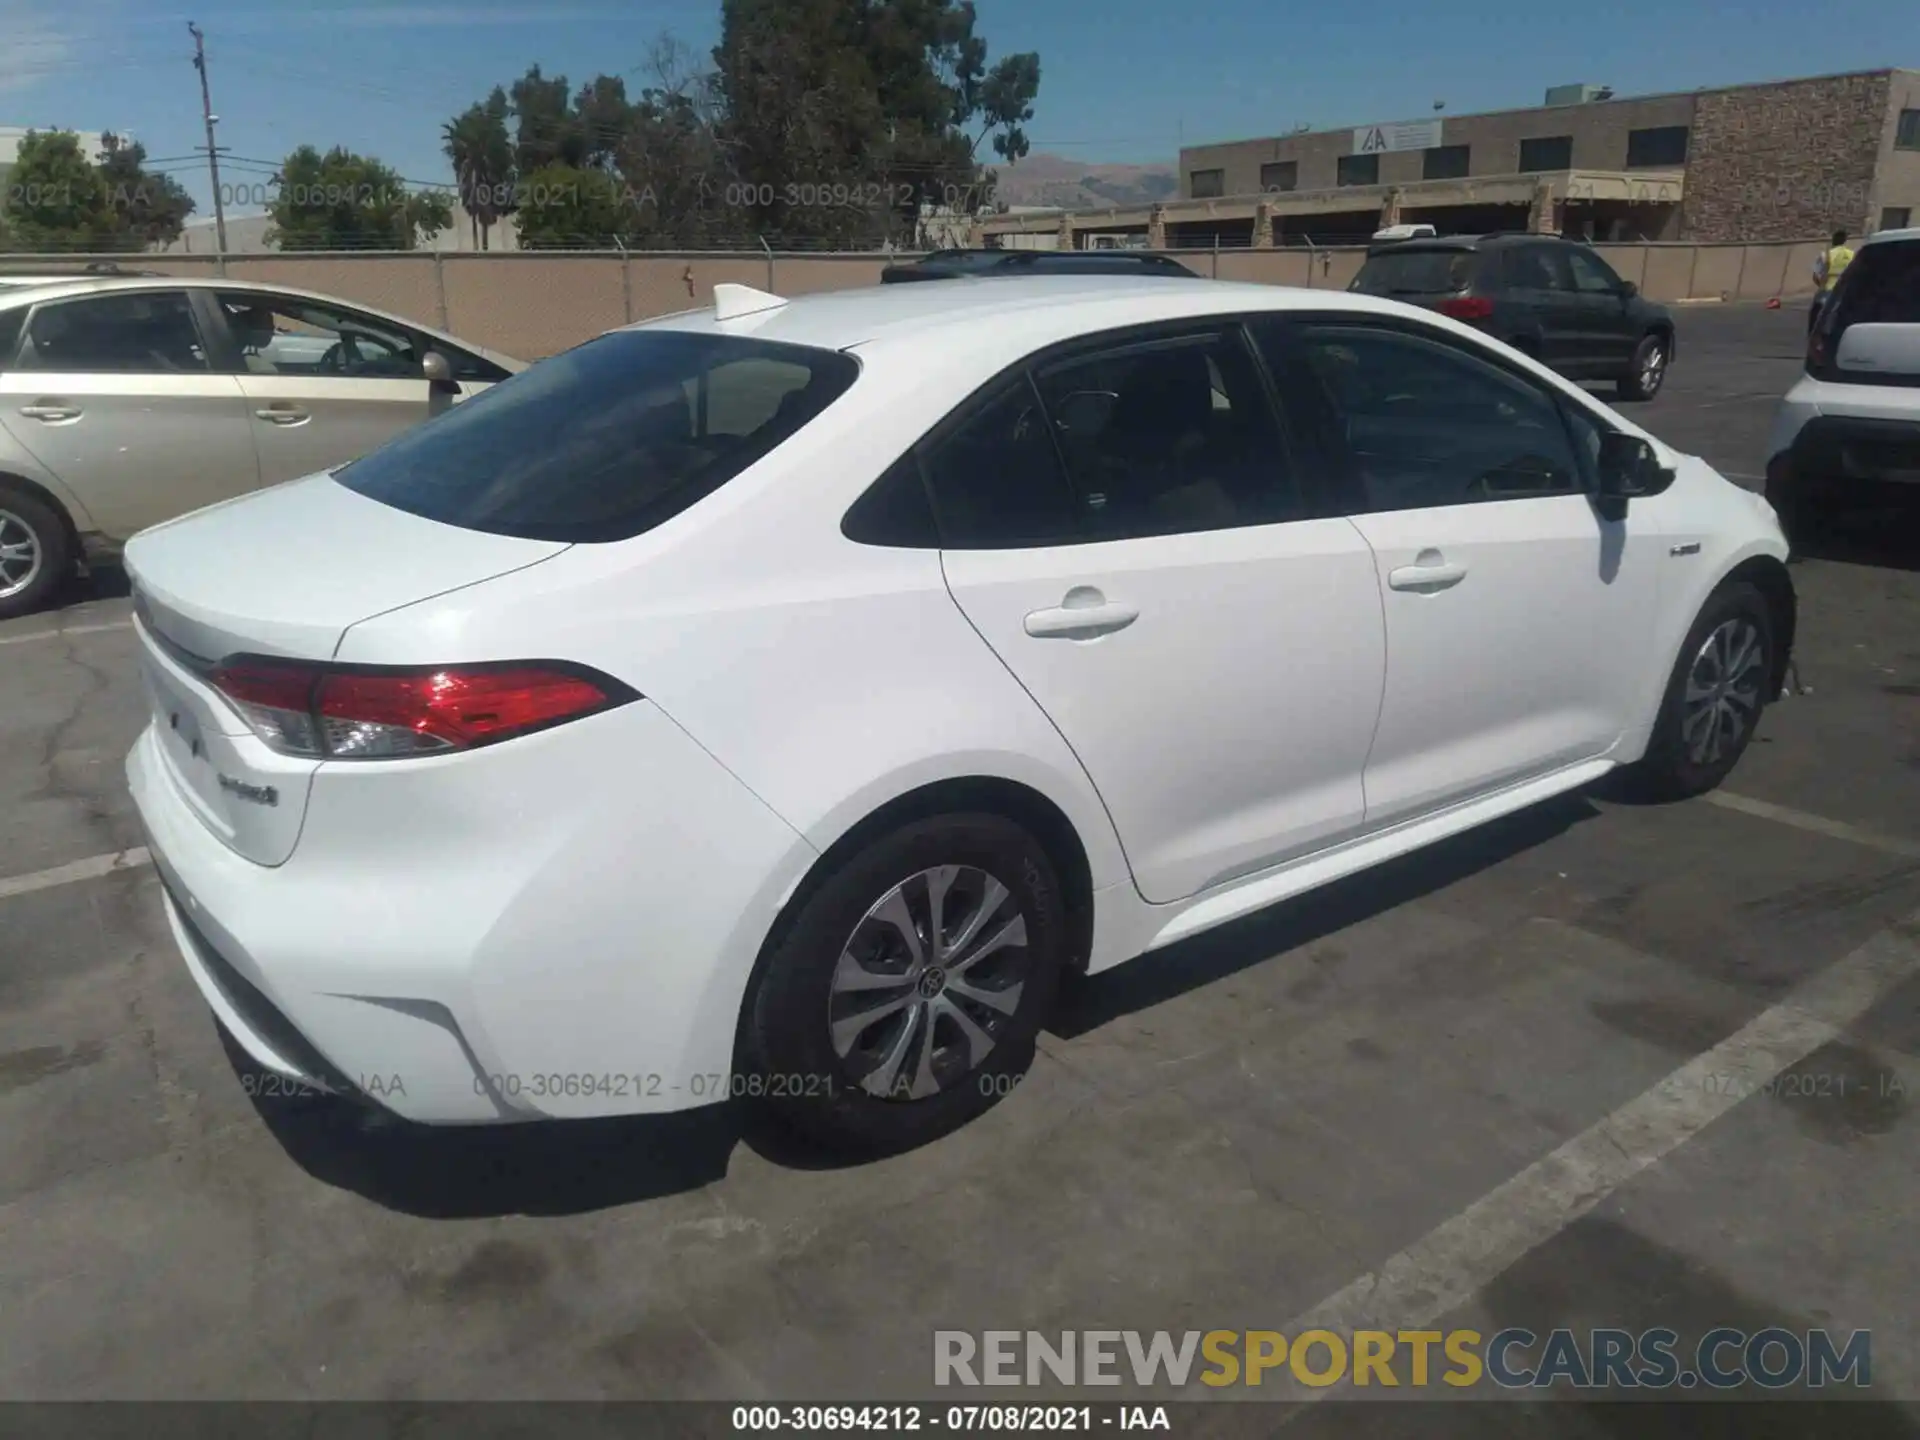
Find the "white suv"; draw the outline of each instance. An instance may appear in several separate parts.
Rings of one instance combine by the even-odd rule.
[[[1879,233],[1863,242],[1810,336],[1804,375],[1781,403],[1768,448],[1767,491],[1790,536],[1799,541],[1814,531],[1848,492],[1868,498],[1877,493],[1920,495],[1920,227]]]

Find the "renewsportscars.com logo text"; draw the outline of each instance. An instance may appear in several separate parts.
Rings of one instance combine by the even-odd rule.
[[[1512,1326],[1487,1336],[1474,1330],[1306,1331],[1291,1337],[1275,1331],[1066,1331],[1051,1335],[1033,1331],[934,1332],[934,1379],[938,1386],[1087,1386],[1186,1387],[1192,1380],[1213,1387],[1295,1383],[1317,1389],[1347,1382],[1358,1387],[1466,1387],[1610,1389],[1730,1389],[1749,1384],[1768,1389],[1871,1385],[1871,1331],[1795,1331],[1777,1327],[1748,1332],[1726,1326],[1709,1330],[1688,1348],[1672,1329],[1554,1329],[1543,1334]]]

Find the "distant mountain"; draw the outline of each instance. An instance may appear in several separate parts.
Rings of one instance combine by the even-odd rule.
[[[1010,205],[1058,207],[1076,209],[1145,205],[1178,195],[1178,174],[1174,164],[1101,164],[1048,153],[1033,153],[1010,165],[999,163],[994,198]]]

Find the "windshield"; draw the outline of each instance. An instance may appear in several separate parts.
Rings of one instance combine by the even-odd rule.
[[[629,539],[682,511],[773,450],[843,394],[858,373],[857,362],[840,352],[680,332],[639,330],[615,332],[540,363],[335,472],[339,484],[410,513],[460,527],[522,538],[584,543]]]
[[[1396,250],[1368,257],[1353,284],[1353,290],[1378,295],[1435,294],[1456,292],[1467,287],[1472,272],[1473,252],[1458,249],[1433,248],[1427,249]]]

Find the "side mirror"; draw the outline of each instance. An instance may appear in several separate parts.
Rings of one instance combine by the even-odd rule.
[[[1597,466],[1598,494],[1609,512],[1624,513],[1626,502],[1632,498],[1659,494],[1672,484],[1676,472],[1661,465],[1659,454],[1649,440],[1618,432],[1609,432],[1602,436]]]
[[[422,373],[433,389],[458,394],[458,383],[454,380],[451,363],[445,356],[437,351],[430,350],[422,357]]]
[[[1620,293],[1624,299],[1632,299],[1638,295],[1638,288],[1636,283],[1629,281],[1622,281]]]

